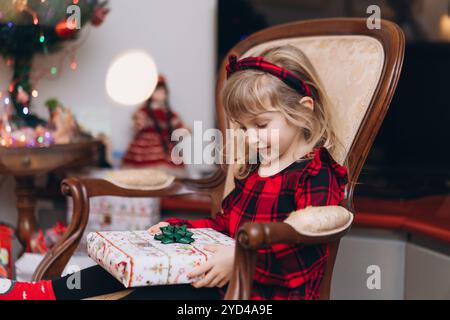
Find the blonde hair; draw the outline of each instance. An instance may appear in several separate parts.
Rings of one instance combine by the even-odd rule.
[[[301,106],[299,102],[303,96],[297,91],[287,85],[279,79],[265,72],[257,70],[247,70],[232,74],[225,84],[221,93],[221,97],[225,112],[229,119],[234,121],[242,117],[256,116],[262,112],[275,109],[282,113],[290,124],[297,126],[302,130],[305,141],[311,150],[324,146],[331,152],[343,146],[335,134],[335,120],[332,116],[332,106],[316,71],[308,58],[303,51],[291,45],[283,45],[267,49],[259,55],[269,62],[273,63],[290,71],[305,81],[311,89],[314,102],[313,110]],[[234,177],[241,179],[245,178],[258,165],[250,164],[247,157],[245,162],[234,165]]]

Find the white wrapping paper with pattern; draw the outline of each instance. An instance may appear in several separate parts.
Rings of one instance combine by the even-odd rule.
[[[234,240],[229,237],[210,228],[195,228],[189,230],[193,232],[195,241],[190,244],[163,244],[146,231],[124,231],[90,232],[87,237],[87,250],[90,257],[111,274],[126,287],[133,287],[159,285],[191,283],[194,279],[188,279],[187,274],[214,254],[203,248],[208,245],[225,245],[234,246]]]

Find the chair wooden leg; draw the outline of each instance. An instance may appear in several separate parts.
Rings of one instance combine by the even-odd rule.
[[[341,240],[337,240],[330,243],[330,249],[327,263],[326,264],[325,271],[320,288],[320,300],[329,300],[330,298],[331,286],[333,271],[340,241]]]

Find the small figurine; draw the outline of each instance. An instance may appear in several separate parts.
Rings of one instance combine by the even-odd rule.
[[[134,139],[130,144],[123,160],[123,167],[157,167],[174,174],[177,172],[184,175],[185,168],[183,163],[179,164],[174,163],[171,156],[171,152],[175,144],[171,139],[172,132],[176,129],[183,128],[187,128],[175,112],[171,110],[168,100],[168,88],[165,80],[163,76],[159,76],[158,82],[155,90],[151,97],[133,114],[133,121],[135,133]],[[181,162],[181,158],[174,162]]]
[[[56,99],[51,99],[46,102],[50,115],[50,118],[48,123],[48,127],[51,131],[55,143],[58,144],[70,143],[80,139],[84,137],[90,137],[90,134],[84,131],[79,125],[76,121],[74,116],[70,109],[65,107]]]

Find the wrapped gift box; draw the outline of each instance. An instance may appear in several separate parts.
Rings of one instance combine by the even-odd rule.
[[[164,244],[157,240],[148,231],[98,232],[90,233],[87,238],[87,248],[89,256],[121,282],[126,287],[190,283],[194,279],[188,279],[187,275],[214,254],[204,249],[208,245],[225,245],[234,246],[234,240],[229,237],[210,228],[199,228],[188,230],[194,233],[192,237],[195,241],[190,244],[182,244],[178,243]]]

